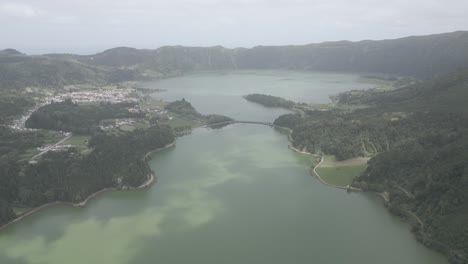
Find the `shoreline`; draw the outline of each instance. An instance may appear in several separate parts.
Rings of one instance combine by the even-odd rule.
[[[318,178],[321,183],[327,186],[335,188],[349,191],[353,191],[362,192],[362,189],[350,186],[342,186],[330,184],[323,180],[316,170],[324,161],[324,157],[320,154],[320,162],[311,169],[311,172]],[[302,151],[294,147],[291,144],[287,146],[289,148],[295,152],[306,155],[314,156],[316,155],[305,151]]]
[[[58,201],[47,203],[38,207],[36,207],[20,215],[16,218],[0,227],[0,232],[7,228],[15,224],[20,222],[26,218],[39,212],[45,209],[54,207],[59,206],[65,206],[75,208],[85,207],[91,200],[103,194],[112,192],[125,191],[137,191],[146,189],[153,185],[156,181],[156,176],[152,170],[150,173],[146,175],[146,181],[140,185],[136,187],[120,188],[110,187],[104,188],[87,196],[86,199],[78,203]],[[151,151],[145,154],[144,158],[142,159],[146,162],[149,157],[153,154],[160,151],[174,147],[176,144],[176,139],[173,142],[165,146]]]
[[[321,159],[319,163],[311,169],[311,172],[318,178],[321,183],[327,186],[331,187],[348,191],[362,192],[366,192],[365,191],[359,188],[354,187],[350,186],[349,187],[341,186],[330,184],[323,180],[320,176],[316,170],[322,163],[324,160],[324,156],[320,155]],[[302,151],[294,147],[291,144],[287,147],[296,152],[300,154],[314,156],[320,154],[314,154],[304,151]],[[388,192],[385,192],[387,191],[381,193],[372,191],[374,193],[378,195],[383,199],[386,204],[390,201]]]

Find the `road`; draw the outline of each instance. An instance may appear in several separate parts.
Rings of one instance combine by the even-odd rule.
[[[32,157],[30,161],[32,161],[36,159],[38,157],[46,153],[52,149],[54,147],[59,145],[71,137],[73,135],[70,135],[66,137],[61,140],[55,144],[50,146],[43,151],[33,157]]]

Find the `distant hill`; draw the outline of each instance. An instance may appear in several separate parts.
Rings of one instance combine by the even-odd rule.
[[[137,74],[133,71],[128,69],[124,69],[100,67],[83,63],[76,60],[72,59],[73,54],[66,58],[63,56],[28,56],[11,50],[7,52],[3,51],[0,54],[0,90],[12,90],[21,89],[29,86],[54,88],[72,84],[102,84],[130,80],[137,78]]]
[[[82,62],[91,64],[107,66],[114,67],[126,66],[130,66],[138,64],[147,63],[152,56],[152,52],[147,50],[139,50],[134,48],[122,47],[114,48],[97,54],[83,57],[80,58]]]
[[[14,49],[3,49],[5,50],[0,50],[0,56],[3,55],[22,55],[22,53]]]
[[[468,113],[468,106],[465,99],[468,98],[468,68],[462,70],[440,77],[435,78],[427,81],[423,81],[416,84],[405,87],[399,89],[381,92],[365,92],[357,93],[352,91],[341,94],[337,96],[339,102],[345,104],[362,104],[378,106],[381,111],[405,111],[409,112],[418,111],[425,111],[445,113]]]
[[[449,33],[409,37],[392,40],[373,41],[369,40],[356,42],[344,41],[292,46],[259,46],[249,49],[242,48],[228,49],[220,46],[210,47],[194,47],[170,46],[152,50],[141,50],[130,48],[115,48],[90,56],[75,56],[79,61],[95,65],[119,67],[130,67],[166,73],[193,71],[197,70],[256,69],[278,69],[311,70],[354,72],[370,72],[390,74],[415,76],[421,78],[427,78],[448,73],[468,67],[468,32],[463,31]]]
[[[28,56],[11,49],[0,51],[0,88],[10,87],[11,88],[29,86],[60,86],[65,84],[115,82],[146,77],[164,77],[180,75],[188,72],[210,70],[263,69],[279,69],[377,73],[412,76],[425,79],[443,75],[466,68],[468,68],[468,32],[461,31],[451,33],[403,38],[392,40],[372,41],[368,40],[356,42],[343,41],[293,46],[260,46],[248,49],[244,48],[229,49],[220,46],[208,47],[194,47],[172,46],[163,47],[153,50],[143,50],[125,47],[114,48],[93,55],[49,54],[41,56]]]

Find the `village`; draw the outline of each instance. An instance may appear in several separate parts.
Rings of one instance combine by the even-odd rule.
[[[111,103],[134,102],[138,102],[138,99],[136,97],[137,92],[133,89],[129,88],[123,89],[100,89],[98,90],[76,91],[65,93],[60,94],[53,96],[49,94],[46,101],[47,103],[58,102],[62,102],[70,98],[74,103],[82,104],[80,103],[106,102]]]
[[[141,113],[146,115],[147,119],[126,118],[122,118],[102,121],[98,127],[103,131],[110,131],[114,130],[121,131],[132,131],[137,128],[141,128],[149,125],[149,119],[160,120],[172,120],[173,117],[168,115],[168,111],[164,109],[163,105],[143,105],[144,98],[137,89],[128,87],[122,88],[114,88],[83,89],[74,91],[70,89],[66,92],[57,93],[47,92],[43,93],[39,98],[36,98],[36,106],[26,112],[21,116],[10,123],[9,127],[20,132],[26,132],[37,131],[37,129],[28,128],[25,126],[26,122],[35,111],[48,104],[62,102],[66,100],[70,100],[74,103],[78,104],[101,103],[101,102],[113,104],[122,103],[133,103],[134,106],[127,109],[130,113]],[[40,156],[50,151],[57,152],[66,151],[75,145],[69,144],[64,144],[65,139],[72,137],[72,133],[60,131],[60,134],[65,138],[59,142],[61,143],[45,145],[35,149],[40,153],[33,157],[31,161]]]

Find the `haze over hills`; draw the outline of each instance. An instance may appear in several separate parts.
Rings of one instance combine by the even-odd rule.
[[[343,160],[361,156],[372,157],[368,169],[352,183],[361,189],[385,192],[389,195],[388,206],[392,212],[402,217],[411,218],[412,214],[417,215],[413,230],[419,240],[427,245],[448,255],[453,263],[468,263],[468,230],[466,226],[468,213],[468,167],[466,160],[468,121],[466,117],[468,106],[465,102],[468,95],[468,31],[450,33],[404,38],[392,40],[351,42],[344,41],[296,46],[260,46],[249,49],[243,48],[167,46],[153,50],[122,47],[110,49],[93,55],[53,54],[29,56],[12,49],[0,51],[0,92],[9,95],[0,97],[0,109],[12,109],[20,112],[34,104],[30,100],[22,102],[24,88],[31,86],[59,89],[71,84],[106,84],[124,81],[176,76],[196,71],[264,69],[285,69],[303,71],[327,71],[369,73],[415,77],[421,80],[410,85],[390,90],[354,91],[337,96],[337,105],[363,105],[367,108],[352,110],[333,109],[326,111],[305,110],[298,114],[283,115],[275,123],[293,130],[291,137],[293,145],[299,149],[336,157]],[[83,109],[72,103],[43,108],[43,119],[55,121],[59,112],[63,120],[77,120],[70,113],[82,114]],[[110,138],[96,138],[95,143],[104,142],[102,149],[111,152],[105,166],[112,166],[113,155],[120,156],[117,142],[128,143],[129,138]],[[17,200],[16,193],[5,198],[0,197],[0,207],[6,208],[0,221],[7,222],[15,217],[11,208]],[[77,196],[70,194],[69,200],[78,201],[96,189],[107,186],[107,182],[99,182]],[[170,128],[160,127],[161,141],[153,145],[162,146],[173,140]],[[60,199],[50,195],[40,201],[29,194],[25,203],[33,206]],[[9,144],[17,135],[4,128],[5,142]],[[277,101],[282,98],[256,94],[254,97]],[[39,197],[46,196],[48,185],[33,194]],[[188,112],[196,111],[184,100],[178,103],[185,107],[190,106]],[[7,145],[5,153],[14,153],[12,145]],[[19,142],[25,141],[32,145],[37,141],[19,138]],[[88,110],[81,116],[88,118],[94,110]],[[18,166],[12,163],[7,168],[19,171]],[[137,150],[128,156],[140,158]],[[138,129],[133,139],[142,138]],[[96,180],[94,171],[87,176]],[[146,135],[141,145],[152,136]],[[134,178],[131,186],[139,186]],[[107,181],[111,181],[114,175],[108,175]],[[8,162],[16,159],[10,154]],[[287,107],[295,104],[287,100]],[[108,108],[105,104],[94,107]],[[12,180],[11,186],[19,185]],[[45,167],[54,165],[51,161]],[[76,189],[83,187],[77,183]],[[80,174],[74,173],[78,180]]]
[[[293,46],[259,46],[249,49],[241,48],[229,49],[218,46],[205,48],[176,46],[170,47],[164,47],[154,50],[140,50],[128,48],[115,48],[94,55],[76,57],[81,61],[97,65],[112,66],[127,66],[138,65],[144,69],[162,70],[175,69],[187,71],[196,70],[231,69],[279,69],[340,71],[363,72],[374,72],[391,74],[408,75],[425,78],[440,74],[445,74],[468,66],[468,32],[461,31],[457,32],[425,36],[409,37],[392,40],[374,41],[367,40],[358,42],[343,41]]]
[[[163,47],[153,50],[142,50],[123,47],[110,49],[93,55],[51,54],[39,56],[28,56],[11,49],[0,52],[0,85],[12,87],[73,84],[80,82],[94,82],[131,80],[143,77],[161,77],[178,75],[193,71],[251,69],[282,69],[377,73],[412,76],[420,78],[429,78],[434,76],[447,74],[468,67],[468,31],[459,31],[450,33],[425,36],[409,37],[392,40],[351,42],[347,41],[332,42],[295,46],[260,46],[249,49],[243,48],[230,49],[219,46],[211,47],[194,47],[172,46]]]

